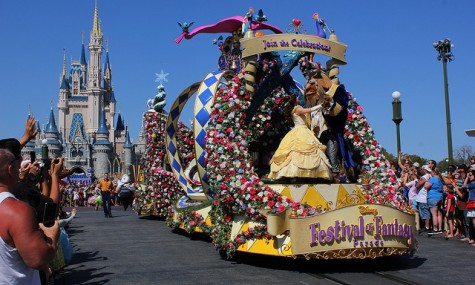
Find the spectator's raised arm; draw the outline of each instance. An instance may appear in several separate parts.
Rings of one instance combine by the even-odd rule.
[[[32,139],[37,135],[38,131],[36,128],[36,121],[34,117],[34,116],[31,115],[27,120],[25,126],[25,131],[23,135],[20,139],[19,141],[22,147],[23,147]]]

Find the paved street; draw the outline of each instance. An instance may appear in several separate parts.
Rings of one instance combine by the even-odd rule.
[[[111,284],[115,285],[130,284],[314,284],[475,284],[475,247],[454,239],[446,240],[441,236],[433,237],[419,236],[419,251],[412,257],[394,257],[371,260],[314,260],[306,261],[302,259],[279,258],[247,254],[240,254],[232,261],[222,259],[208,239],[200,235],[189,237],[182,233],[176,233],[166,226],[165,221],[145,216],[138,216],[129,210],[125,212],[119,207],[113,207],[113,218],[104,218],[102,211],[96,211],[92,208],[79,208],[76,218],[71,222],[68,230],[75,249],[75,254],[71,264],[66,267],[60,279],[54,284]]]

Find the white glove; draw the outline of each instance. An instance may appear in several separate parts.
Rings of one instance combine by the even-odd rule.
[[[312,112],[320,110],[322,107],[322,105],[320,104],[318,105],[317,105],[311,108],[311,110]]]

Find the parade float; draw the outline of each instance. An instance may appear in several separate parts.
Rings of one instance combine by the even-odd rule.
[[[225,34],[214,41],[220,52],[218,70],[206,74],[202,80],[192,84],[183,90],[172,104],[168,113],[161,110],[146,113],[144,120],[152,150],[146,154],[144,165],[149,164],[145,181],[135,205],[139,213],[152,213],[166,218],[169,226],[189,233],[200,232],[209,235],[216,249],[230,257],[237,251],[242,252],[277,256],[331,259],[375,258],[385,256],[411,254],[417,249],[415,221],[414,214],[397,189],[398,181],[358,103],[352,93],[346,92],[348,101],[347,116],[343,135],[355,164],[352,170],[353,180],[339,183],[324,181],[302,183],[297,180],[273,181],[267,178],[269,159],[290,127],[283,121],[283,104],[291,94],[297,94],[301,104],[305,104],[304,87],[289,74],[296,67],[303,71],[309,63],[320,66],[328,73],[333,83],[339,85],[339,67],[346,64],[345,54],[347,46],[338,40],[334,31],[328,31],[324,21],[314,13],[315,33],[308,32],[299,19],[294,19],[285,32],[269,23],[261,9],[257,14],[251,9],[246,15],[227,18],[213,24],[189,30],[192,24],[179,23],[183,31],[176,43],[203,33]],[[195,95],[192,131],[179,121],[184,106]],[[325,64],[317,63],[317,57],[326,57]]]

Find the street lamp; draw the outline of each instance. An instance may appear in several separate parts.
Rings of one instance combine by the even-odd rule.
[[[448,90],[447,67],[447,61],[453,61],[453,56],[451,48],[455,47],[451,43],[450,39],[446,38],[446,39],[433,43],[434,48],[436,49],[439,54],[437,60],[442,61],[443,65],[444,81],[445,96],[446,116],[447,132],[448,152],[448,156],[449,164],[452,164],[453,160],[452,142],[451,125],[450,114],[449,95]]]
[[[400,138],[400,128],[399,126],[402,120],[403,120],[402,115],[401,107],[401,103],[400,99],[401,95],[399,91],[395,91],[392,93],[393,103],[392,101],[393,109],[393,120],[396,125],[397,139],[397,152],[396,156],[398,156],[401,151]]]

